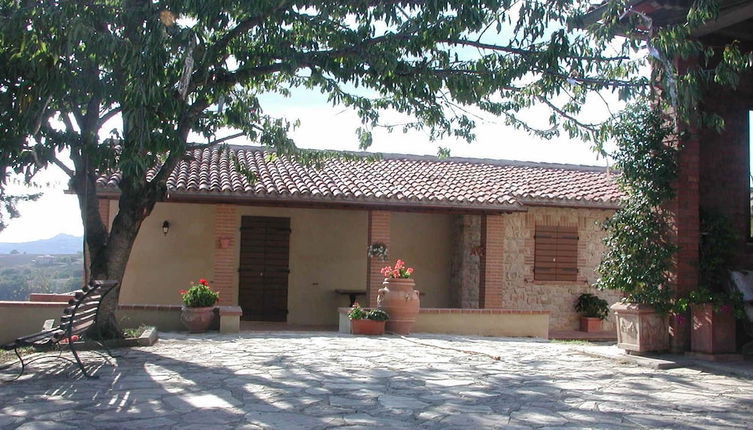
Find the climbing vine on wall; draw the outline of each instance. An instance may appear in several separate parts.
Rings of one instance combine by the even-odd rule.
[[[673,131],[663,114],[653,109],[651,104],[644,100],[627,107],[616,120],[614,126],[614,134],[618,149],[614,155],[615,166],[620,172],[618,183],[627,197],[621,209],[604,224],[608,234],[604,240],[607,250],[597,270],[600,276],[595,285],[600,289],[614,289],[624,291],[626,301],[653,305],[660,312],[670,311],[671,305],[670,273],[673,267],[673,258],[676,248],[670,238],[670,217],[663,204],[674,197],[673,183],[677,170],[675,145],[670,141]]]

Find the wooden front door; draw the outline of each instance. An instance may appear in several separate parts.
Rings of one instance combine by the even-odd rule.
[[[243,311],[242,319],[258,321],[287,321],[287,306],[289,263],[290,218],[243,216],[241,224],[241,244],[239,274],[239,304]]]

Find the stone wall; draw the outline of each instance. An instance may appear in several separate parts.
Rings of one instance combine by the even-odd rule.
[[[459,308],[479,308],[479,299],[481,232],[481,215],[453,215],[451,221],[452,253],[450,278],[451,306]]]
[[[590,292],[599,296],[611,303],[618,301],[622,294],[615,291],[599,291],[592,287],[597,278],[595,271],[602,257],[604,250],[602,239],[605,234],[600,225],[613,212],[606,210],[533,207],[526,213],[515,213],[504,216],[504,239],[502,305],[506,309],[517,309],[550,311],[550,330],[572,330],[578,328],[579,318],[572,307],[580,294]],[[554,225],[577,226],[579,234],[578,249],[578,278],[576,282],[535,281],[533,272],[534,258],[534,232],[537,223],[541,225]],[[612,315],[604,324],[605,329],[614,328]]]

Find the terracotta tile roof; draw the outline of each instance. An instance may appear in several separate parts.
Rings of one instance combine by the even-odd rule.
[[[180,197],[239,198],[248,200],[338,203],[344,204],[422,206],[490,210],[515,210],[527,205],[583,206],[616,208],[622,196],[614,181],[614,174],[598,167],[496,160],[467,159],[388,154],[378,161],[332,159],[321,168],[307,167],[283,156],[270,161],[264,148],[249,146],[231,146],[224,151],[218,148],[195,150],[189,154],[193,160],[181,162],[172,173],[167,183],[169,198],[176,199]],[[98,184],[104,191],[117,189],[119,173],[100,177]],[[252,182],[234,168],[233,158],[237,158],[242,165],[258,177]]]

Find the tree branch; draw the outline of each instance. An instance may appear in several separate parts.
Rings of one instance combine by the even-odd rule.
[[[233,139],[240,137],[245,136],[245,133],[239,132],[234,134],[223,137],[207,143],[198,143],[194,142],[188,143],[186,149],[189,150],[203,149],[208,148]]]
[[[102,127],[108,121],[113,117],[122,111],[122,107],[117,107],[107,112],[107,113],[101,116],[98,122],[97,127],[98,129]]]
[[[63,163],[56,157],[58,156],[51,156],[50,160],[64,172],[70,178],[74,178],[75,174],[75,172]]]
[[[537,55],[542,54],[542,52],[538,51],[491,44],[463,39],[444,39],[437,42],[454,45],[469,46],[487,50],[505,52],[524,56]],[[591,61],[602,61],[606,62],[610,61],[629,60],[628,56],[610,57],[573,56],[563,56],[563,58]]]

